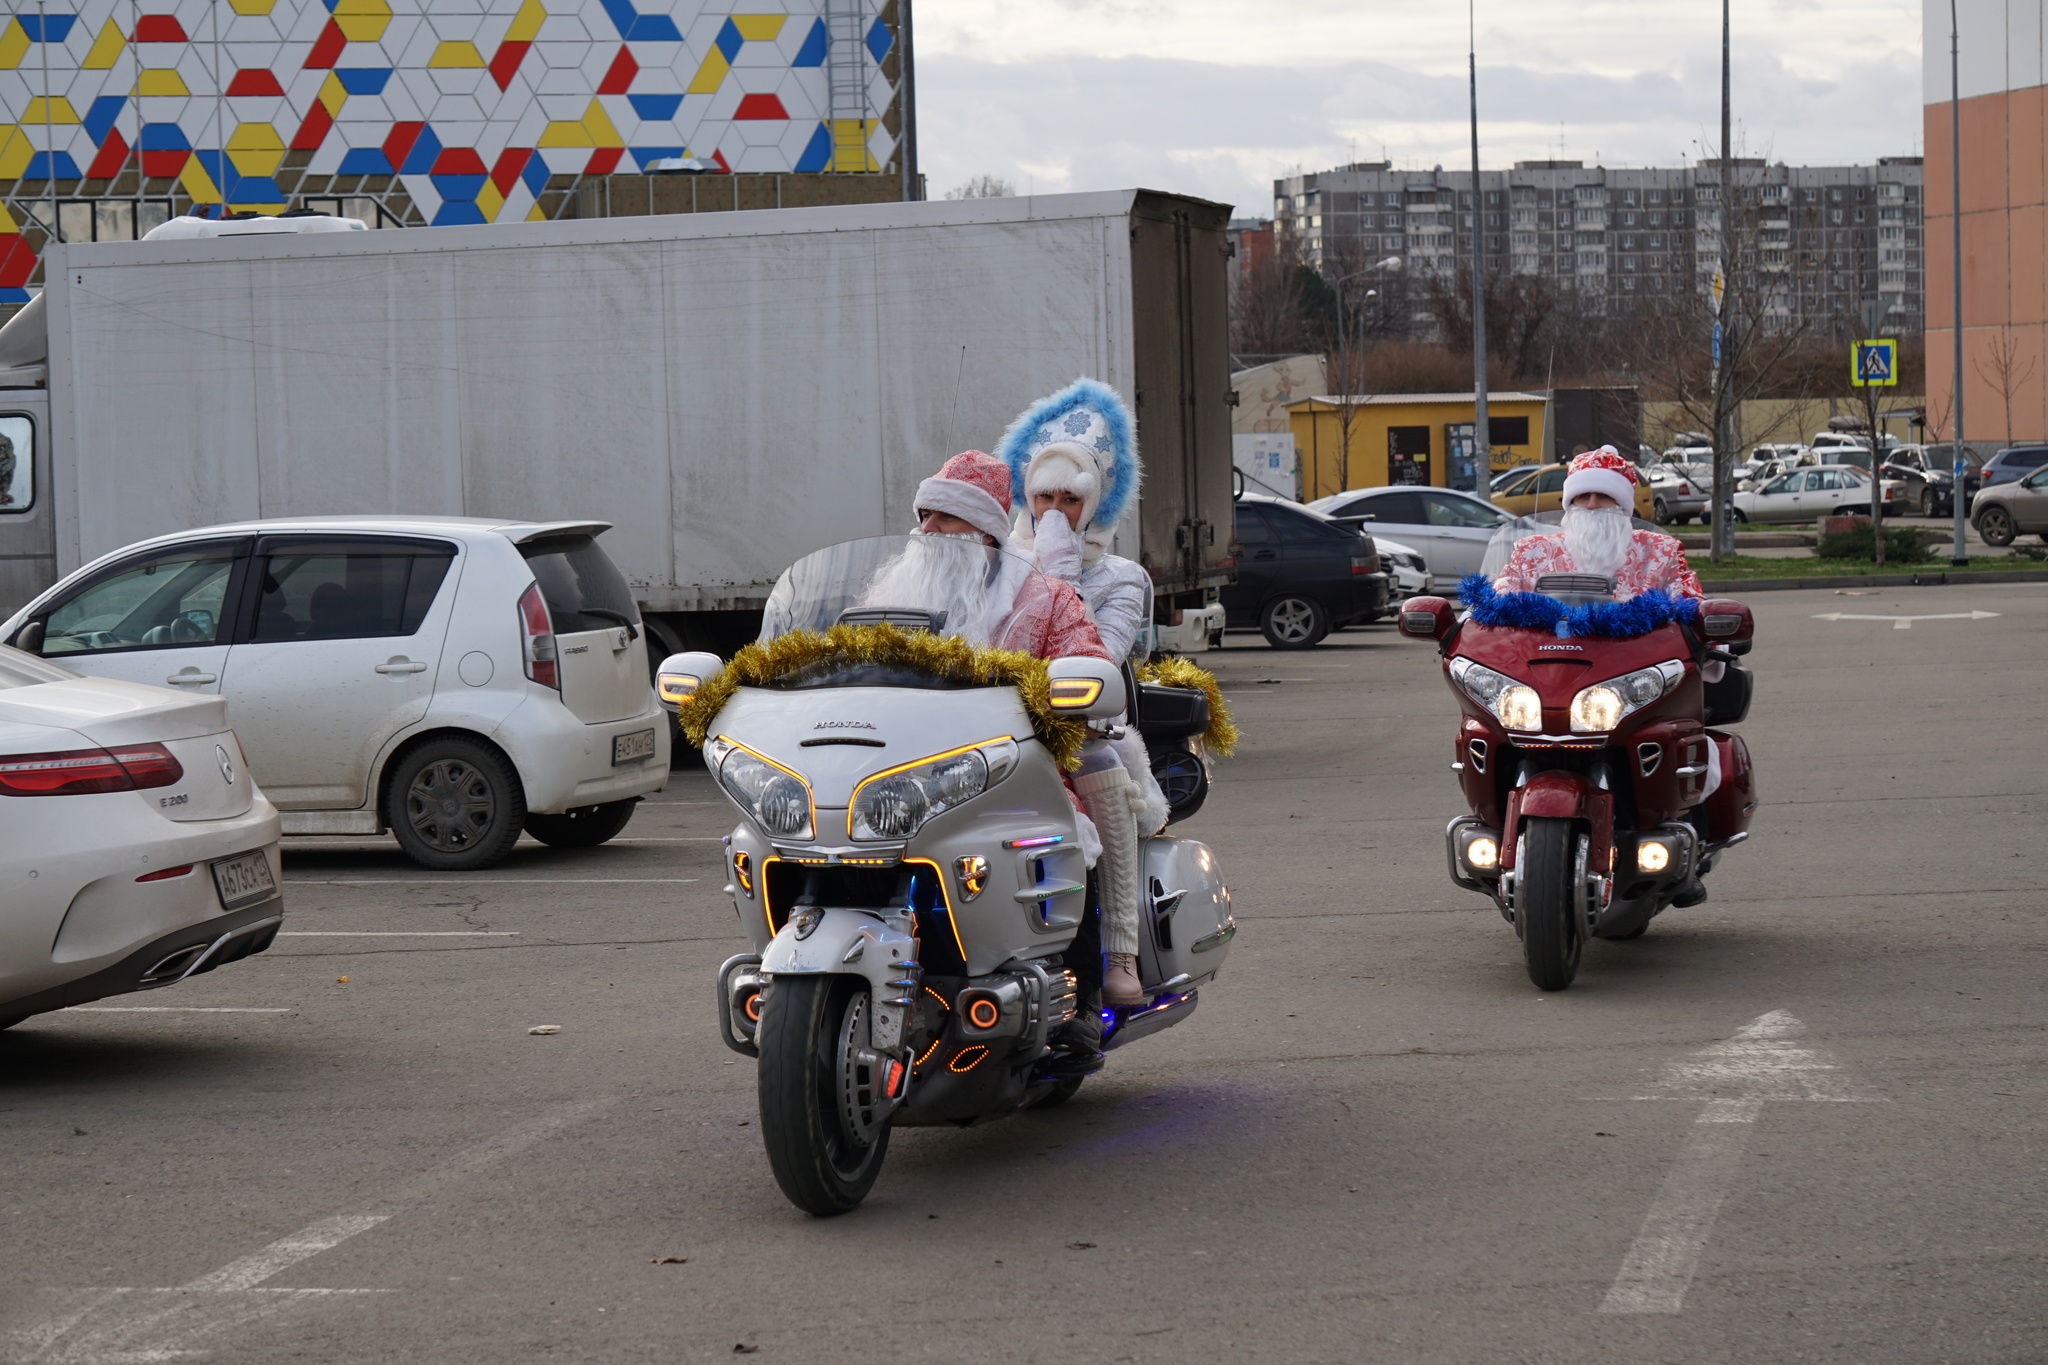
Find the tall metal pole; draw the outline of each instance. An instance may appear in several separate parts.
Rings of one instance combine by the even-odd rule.
[[[1476,31],[1475,0],[1468,0],[1468,60],[1473,214],[1471,238],[1472,314],[1475,414],[1473,441],[1475,476],[1482,486],[1490,474],[1490,425],[1487,376],[1487,352],[1485,322],[1483,230],[1483,201],[1479,152],[1476,83]]]
[[[912,12],[912,0],[898,0],[899,26],[899,79],[898,88],[900,140],[899,162],[902,179],[901,198],[906,201],[923,199],[919,189]]]
[[[1729,512],[1732,500],[1732,458],[1733,424],[1728,398],[1734,358],[1725,323],[1717,307],[1715,359],[1715,414],[1713,488],[1714,503],[1712,560],[1717,563],[1734,553],[1733,519]],[[1720,271],[1727,297],[1733,293],[1731,238],[1734,224],[1734,200],[1731,147],[1730,20],[1729,0],[1722,0],[1722,42],[1719,194],[1720,202]],[[1722,361],[1724,347],[1728,352],[1728,364]]]
[[[1957,16],[1957,0],[1951,0],[1951,216],[1952,270],[1952,383],[1954,414],[1952,465],[1953,533],[1952,564],[1960,568],[1967,563],[1965,540],[1965,498],[1963,290],[1962,278],[1963,266],[1961,221],[1959,131],[1960,109],[1959,65],[1959,28]]]

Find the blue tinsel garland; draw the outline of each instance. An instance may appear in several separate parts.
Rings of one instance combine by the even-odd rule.
[[[1652,589],[1624,601],[1595,603],[1571,607],[1546,595],[1530,592],[1497,592],[1483,575],[1473,574],[1461,579],[1460,594],[1470,610],[1470,618],[1482,625],[1542,630],[1573,637],[1636,638],[1673,621],[1695,622],[1700,608],[1696,599]]]

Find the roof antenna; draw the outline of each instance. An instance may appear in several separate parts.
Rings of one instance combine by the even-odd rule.
[[[946,452],[948,459],[954,451],[954,438],[957,433],[957,411],[958,397],[964,375],[964,365],[968,348],[963,342],[959,364],[956,374],[956,385],[952,403]]]

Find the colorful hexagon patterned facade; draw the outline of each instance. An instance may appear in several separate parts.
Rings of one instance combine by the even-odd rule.
[[[293,197],[277,183],[281,165],[315,177],[384,177],[408,199],[414,220],[437,226],[544,218],[538,200],[553,178],[639,173],[671,158],[693,158],[715,173],[879,172],[896,151],[881,115],[895,103],[893,7],[880,0],[748,0],[746,12],[685,0],[660,8],[633,0],[61,0],[70,13],[45,0],[42,12],[15,12],[0,30],[0,302],[25,297],[35,256],[20,234],[55,174],[58,199],[68,198],[65,181],[153,183],[215,210],[282,211]]]

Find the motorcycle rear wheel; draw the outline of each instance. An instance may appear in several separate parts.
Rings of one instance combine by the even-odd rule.
[[[865,1198],[879,1174],[891,1135],[887,1117],[874,1121],[880,1070],[868,1054],[867,1020],[871,1005],[867,982],[850,975],[783,976],[766,991],[757,1040],[759,1108],[764,1145],[777,1183],[792,1203],[817,1217],[847,1213]]]
[[[1522,864],[1517,868],[1515,908],[1521,929],[1526,971],[1532,982],[1545,991],[1562,990],[1571,984],[1580,965],[1583,937],[1574,921],[1577,898],[1573,895],[1573,825],[1567,820],[1537,817],[1523,822]]]

